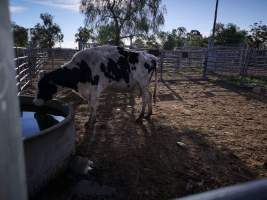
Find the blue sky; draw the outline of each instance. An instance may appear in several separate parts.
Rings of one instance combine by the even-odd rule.
[[[74,43],[74,35],[79,27],[83,25],[84,20],[84,16],[79,13],[79,4],[80,0],[11,0],[10,2],[11,20],[18,24],[28,28],[34,26],[39,20],[40,13],[47,12],[54,16],[54,21],[59,24],[64,35],[64,41],[61,47],[74,47],[78,45]],[[215,0],[163,0],[163,3],[166,7],[167,12],[165,16],[165,25],[161,28],[166,31],[183,25],[187,30],[196,29],[205,35],[209,35],[212,26],[214,14]],[[219,5],[217,22],[227,23],[232,22],[236,24],[243,29],[248,29],[250,25],[257,21],[263,21],[264,24],[267,24],[267,0],[220,0]]]

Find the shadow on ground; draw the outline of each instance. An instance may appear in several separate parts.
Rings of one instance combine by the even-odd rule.
[[[116,189],[116,194],[106,199],[168,199],[204,191],[257,178],[258,174],[255,168],[248,167],[247,159],[241,158],[237,150],[233,151],[231,142],[235,142],[250,155],[251,160],[256,160],[255,154],[260,155],[259,161],[263,161],[265,154],[261,144],[257,143],[260,149],[248,149],[246,141],[239,141],[237,137],[246,136],[246,140],[252,140],[261,134],[254,134],[263,132],[264,123],[256,119],[249,119],[243,123],[259,126],[257,131],[243,128],[236,123],[244,120],[243,110],[239,108],[240,116],[236,113],[231,113],[239,104],[244,103],[247,107],[251,102],[245,100],[237,95],[246,95],[233,88],[213,82],[203,81],[197,78],[187,78],[183,75],[182,79],[170,79],[160,86],[159,103],[154,107],[155,113],[150,121],[144,120],[142,124],[136,124],[135,119],[139,113],[132,114],[129,105],[127,96],[121,93],[113,94],[104,94],[101,98],[101,102],[95,126],[88,128],[84,126],[89,115],[86,102],[70,92],[61,92],[60,99],[73,105],[76,112],[75,121],[77,136],[77,154],[88,158],[94,161],[95,167],[90,176],[80,177],[74,177],[67,172],[62,175],[37,197],[38,200],[43,199],[93,199],[89,197],[74,197],[72,191],[81,179],[92,179],[101,185],[108,185]],[[204,130],[214,130],[210,122],[203,121],[196,125],[199,116],[206,116],[221,129],[216,131],[219,140],[225,140],[218,145],[212,135],[212,131],[208,133]],[[248,115],[257,109],[263,111],[264,105],[252,104]],[[167,116],[172,110],[173,117],[180,116],[176,119],[176,125],[170,122],[171,117]],[[235,135],[229,132],[223,136],[221,132],[231,129],[238,129]],[[191,114],[178,112],[183,108],[190,110]],[[236,107],[225,107],[231,103]],[[209,99],[211,106],[206,106]],[[225,119],[229,120],[224,127]],[[222,104],[227,110],[217,109],[223,108]],[[252,117],[262,119],[256,115]],[[232,90],[238,94],[232,94]],[[212,116],[212,109],[215,109]],[[230,99],[231,94],[234,98]],[[179,120],[184,119],[183,123]]]
[[[111,185],[117,189],[118,194],[121,199],[166,199],[209,190],[223,186],[253,179],[256,175],[235,155],[227,148],[217,146],[207,139],[200,131],[185,127],[176,128],[168,125],[154,115],[151,121],[144,121],[142,125],[137,125],[134,121],[134,117],[127,108],[125,101],[117,96],[113,96],[109,101],[104,101],[100,108],[99,119],[93,131],[89,133],[78,146],[77,153],[93,160],[96,164],[97,178],[102,184]],[[177,142],[183,142],[185,146],[178,145]]]

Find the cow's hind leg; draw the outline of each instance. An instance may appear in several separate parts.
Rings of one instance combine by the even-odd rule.
[[[141,111],[139,116],[136,120],[137,124],[138,123],[142,122],[143,117],[144,119],[145,110],[147,103],[149,97],[148,90],[147,88],[143,88],[141,91],[142,95],[141,94],[142,98],[142,106]]]
[[[134,91],[131,91],[129,95],[129,104],[130,102],[131,110],[132,114],[134,114],[135,106],[135,96]]]
[[[89,103],[90,113],[89,121],[90,125],[93,125],[96,121],[96,112],[98,107],[99,101],[100,100],[98,100],[101,93],[101,90],[97,90],[99,89],[92,91],[91,94]]]
[[[148,89],[148,101],[147,99],[148,111],[147,116],[144,117],[146,118],[150,118],[150,117],[152,114],[152,95],[150,91]]]

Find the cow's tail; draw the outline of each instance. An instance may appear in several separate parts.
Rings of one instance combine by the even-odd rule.
[[[155,105],[156,103],[156,98],[157,92],[158,78],[158,74],[157,65],[156,63],[154,75],[155,75],[155,84],[153,94],[153,101]]]

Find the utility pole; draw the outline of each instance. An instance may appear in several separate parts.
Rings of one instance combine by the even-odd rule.
[[[217,13],[219,0],[216,0],[215,12],[214,16],[214,20],[212,34],[212,40],[214,41],[215,30],[216,26],[217,17]]]
[[[216,55],[214,47],[214,40],[216,24],[217,18],[218,6],[219,0],[216,0],[216,4],[215,9],[214,18],[212,32],[212,36],[209,38],[208,43],[208,48],[207,53],[205,57],[203,73],[203,78],[206,79],[207,79],[207,68],[213,68],[215,66],[216,62]]]

